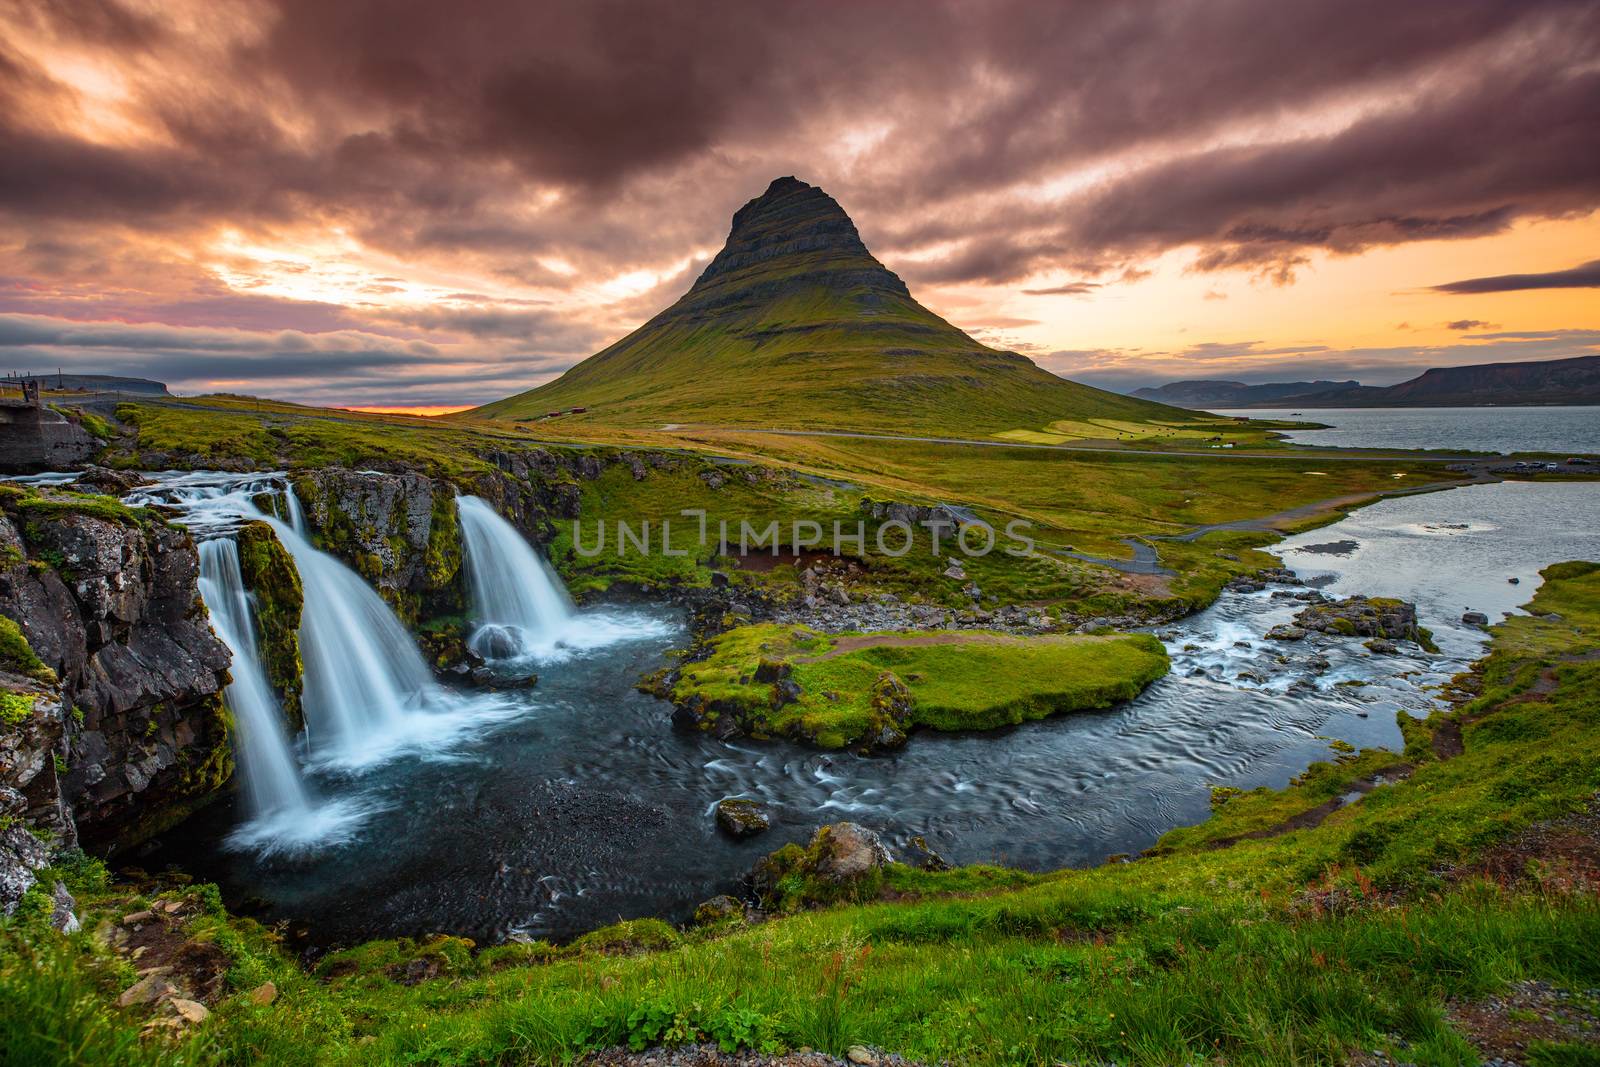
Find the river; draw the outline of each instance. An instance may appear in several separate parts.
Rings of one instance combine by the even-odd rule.
[[[153,868],[169,863],[221,884],[230,903],[266,920],[287,920],[303,943],[329,944],[380,936],[449,932],[489,942],[511,936],[562,938],[627,916],[687,917],[697,902],[730,889],[761,855],[830,821],[849,818],[881,831],[895,845],[918,833],[954,863],[997,862],[1037,870],[1091,864],[1148,847],[1167,829],[1206,817],[1210,785],[1280,786],[1340,740],[1359,746],[1399,746],[1396,712],[1424,715],[1436,704],[1432,689],[1481,655],[1485,635],[1459,621],[1467,607],[1498,615],[1531,598],[1540,566],[1570,558],[1600,559],[1600,486],[1580,483],[1499,483],[1386,500],[1281,545],[1286,563],[1334,595],[1358,591],[1414,598],[1443,651],[1434,657],[1406,645],[1397,656],[1372,656],[1357,640],[1313,640],[1283,647],[1261,636],[1300,607],[1290,588],[1226,594],[1207,611],[1158,631],[1173,654],[1173,672],[1128,705],[974,735],[916,734],[901,753],[869,758],[778,743],[726,742],[672,726],[669,706],[632,688],[687,636],[673,610],[639,603],[590,606],[578,612],[626,612],[642,622],[635,636],[546,664],[536,688],[497,697],[514,703],[437,753],[409,753],[366,769],[313,772],[317,791],[358,804],[367,815],[357,834],[337,846],[286,857],[226,847],[240,814],[229,801],[212,806],[133,862]],[[774,829],[750,841],[732,842],[714,828],[713,805],[729,795],[756,798],[770,806]],[[1332,665],[1318,675],[1305,662],[1319,650]],[[1313,690],[1288,692],[1303,677]]]

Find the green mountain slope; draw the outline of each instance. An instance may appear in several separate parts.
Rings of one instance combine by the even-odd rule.
[[[1136,421],[1192,418],[1192,413],[1075,384],[1041,369],[1023,356],[987,348],[916,302],[901,279],[871,256],[846,213],[826,192],[786,176],[736,213],[726,245],[679,301],[621,340],[579,364],[552,383],[468,412],[466,417],[533,418],[555,410],[585,406],[593,419],[620,426],[656,426],[667,423],[846,429],[973,436],[1011,429],[1039,429],[1053,420],[1105,417]]]

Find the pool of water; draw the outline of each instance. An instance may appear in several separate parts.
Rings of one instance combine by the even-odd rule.
[[[1340,523],[1284,542],[1284,560],[1332,595],[1362,592],[1415,599],[1442,652],[1376,656],[1354,640],[1264,641],[1263,633],[1304,606],[1286,589],[1224,595],[1212,608],[1159,632],[1173,656],[1173,672],[1129,704],[978,735],[917,734],[901,753],[869,758],[776,742],[722,741],[672,726],[669,706],[632,688],[687,636],[670,608],[631,606],[663,623],[653,634],[548,665],[535,688],[512,695],[518,710],[437,756],[414,756],[322,785],[374,808],[354,842],[287,861],[222,848],[236,815],[227,803],[211,807],[137,862],[153,868],[169,862],[221,883],[230,902],[265,918],[289,920],[317,944],[445,931],[491,941],[515,935],[561,938],[622,918],[653,914],[682,921],[699,901],[731,889],[761,855],[828,822],[848,818],[882,831],[893,845],[919,833],[954,863],[995,862],[1039,870],[1088,864],[1149,847],[1165,830],[1206,817],[1210,785],[1280,786],[1340,740],[1359,746],[1399,746],[1396,713],[1427,714],[1437,687],[1481,653],[1485,635],[1459,621],[1467,607],[1497,616],[1532,597],[1539,567],[1570,558],[1600,559],[1600,484],[1504,483],[1382,501]],[[734,795],[768,804],[774,828],[751,841],[733,842],[715,830],[715,802]],[[1318,652],[1330,662],[1320,674],[1310,660]]]

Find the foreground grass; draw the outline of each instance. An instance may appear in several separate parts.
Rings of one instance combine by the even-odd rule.
[[[382,1064],[559,1063],[595,1046],[711,1037],[744,1047],[881,1045],[930,1061],[1005,1064],[1073,1062],[1282,1064],[1343,1062],[1352,1049],[1382,1048],[1417,1064],[1474,1064],[1477,1055],[1450,1026],[1445,1007],[1532,977],[1580,991],[1600,984],[1600,907],[1591,891],[1566,892],[1562,855],[1535,856],[1493,881],[1475,875],[1485,857],[1528,826],[1587,808],[1600,783],[1600,565],[1553,566],[1528,615],[1495,627],[1493,653],[1465,687],[1477,695],[1408,728],[1406,752],[1353,754],[1309,771],[1295,787],[1228,799],[1202,832],[1176,830],[1149,856],[1132,863],[1032,877],[972,868],[939,874],[892,867],[880,887],[892,900],[858,902],[745,927],[677,932],[653,923],[600,932],[570,947],[510,946],[473,955],[462,941],[376,942],[304,972],[279,950],[271,931],[223,913],[212,889],[168,889],[199,908],[186,936],[221,947],[233,963],[210,1020],[178,1043],[137,1038],[139,1015],[109,1006],[133,978],[132,966],[103,947],[104,926],[149,899],[106,881],[94,863],[59,872],[79,892],[87,930],[63,939],[43,925],[49,902],[36,890],[0,929],[0,1048],[7,1063]],[[1411,777],[1380,786],[1312,827],[1270,831],[1397,757],[1412,765]],[[1435,755],[1435,736],[1458,732],[1464,744],[1452,759]],[[271,1004],[254,1004],[247,993],[269,979],[279,990]],[[406,964],[418,958],[435,977],[405,986]],[[1544,1062],[1576,1062],[1588,1052],[1549,1049]],[[1269,835],[1216,847],[1246,829]]]
[[[894,633],[831,637],[802,626],[762,624],[733,629],[713,639],[709,657],[684,665],[670,694],[676,703],[703,709],[701,721],[708,728],[722,715],[733,715],[755,736],[796,736],[834,749],[889,730],[901,740],[915,726],[948,731],[990,729],[1060,713],[1101,707],[1132,698],[1169,669],[1165,649],[1152,635],[1052,635],[1022,638],[981,632]],[[787,700],[774,695],[784,685],[793,687]]]

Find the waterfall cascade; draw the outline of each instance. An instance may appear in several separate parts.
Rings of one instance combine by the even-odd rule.
[[[548,565],[511,524],[495,512],[487,502],[475,496],[462,496],[457,500],[464,550],[464,561],[470,589],[472,616],[480,624],[469,640],[471,650],[489,661],[513,661],[549,656],[573,624],[573,605],[563,586]]]
[[[361,577],[329,554],[313,547],[303,535],[281,520],[265,517],[296,564],[304,593],[300,638],[304,677],[302,704],[305,712],[307,749],[314,760],[352,765],[369,763],[394,750],[398,742],[434,738],[445,723],[428,721],[460,702],[437,685],[409,633],[386,603]],[[291,505],[291,515],[299,515],[299,508]]]
[[[463,495],[457,499],[465,563],[471,595],[471,612],[477,628],[468,640],[469,649],[492,664],[520,664],[557,660],[572,654],[624,641],[653,636],[665,631],[666,623],[626,613],[602,610],[575,611],[572,600],[555,572],[518,530],[481,498]]]
[[[235,752],[248,811],[252,818],[303,817],[310,813],[310,799],[289,744],[278,700],[267,681],[258,653],[258,645],[249,599],[243,586],[236,541],[223,537],[202,542],[199,547],[201,570],[199,589],[210,612],[214,630],[232,652],[231,679],[224,696],[236,726]]]

